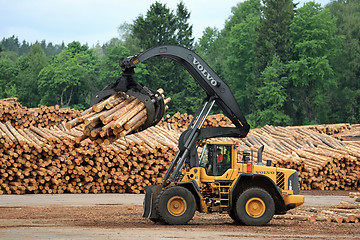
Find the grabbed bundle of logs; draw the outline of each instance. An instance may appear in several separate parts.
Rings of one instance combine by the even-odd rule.
[[[123,92],[117,92],[106,99],[94,105],[90,108],[82,112],[80,116],[66,123],[66,128],[70,129],[78,125],[84,134],[78,140],[80,141],[88,137],[94,140],[101,142],[105,141],[109,143],[108,138],[119,138],[137,130],[143,130],[157,123],[160,119],[155,118],[156,115],[162,115],[162,113],[158,114],[153,111],[157,111],[152,101],[137,94],[130,95]],[[163,90],[159,88],[155,94],[161,103],[162,108],[161,111],[165,111],[166,107],[166,104],[170,102],[171,98],[164,99]]]

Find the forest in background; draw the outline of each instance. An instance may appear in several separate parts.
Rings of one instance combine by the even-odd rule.
[[[230,87],[252,127],[260,127],[266,124],[281,125],[299,125],[348,122],[349,123],[360,123],[360,0],[336,0],[323,7],[311,1],[299,7],[290,0],[246,0],[233,7],[231,14],[224,24],[224,29],[206,28],[201,38],[195,41],[192,35],[192,25],[189,24],[190,12],[181,1],[173,11],[159,1],[151,5],[146,14],[140,15],[130,23],[124,23],[119,26],[119,37],[115,37],[104,44],[91,47],[75,41],[66,45],[43,41],[34,43],[20,42],[16,36],[4,37],[0,43],[0,98],[17,97],[22,104],[29,107],[37,107],[41,105],[57,105],[79,109],[86,109],[89,105],[91,96],[121,76],[120,59],[159,45],[170,44],[178,45],[191,49],[201,56]],[[136,67],[136,80],[153,89],[164,88],[166,96],[172,98],[168,113],[185,112],[193,115],[205,94],[189,74],[177,63],[165,58],[152,58]]]

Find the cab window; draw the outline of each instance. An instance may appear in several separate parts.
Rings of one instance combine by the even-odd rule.
[[[205,168],[207,175],[212,176],[220,176],[224,174],[229,168],[231,168],[232,157],[231,150],[231,145],[214,145],[206,144],[202,152],[200,159],[200,166]]]

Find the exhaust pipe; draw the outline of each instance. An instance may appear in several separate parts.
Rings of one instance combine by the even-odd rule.
[[[263,145],[258,149],[257,156],[258,156],[257,161],[257,165],[262,166],[263,166],[262,159],[262,153],[264,149],[264,145]]]

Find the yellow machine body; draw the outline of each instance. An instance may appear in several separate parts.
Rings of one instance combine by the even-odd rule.
[[[297,172],[291,169],[280,168],[255,164],[251,154],[249,160],[245,162],[243,157],[244,152],[239,151],[235,142],[229,142],[207,141],[205,146],[215,146],[227,151],[227,162],[228,166],[214,174],[209,166],[206,165],[206,150],[203,150],[200,162],[200,166],[189,168],[183,170],[183,177],[180,182],[195,181],[200,189],[200,195],[199,199],[201,206],[199,209],[203,212],[219,212],[231,210],[231,205],[237,199],[231,199],[235,192],[237,196],[242,189],[234,189],[241,188],[245,189],[249,187],[255,187],[264,188],[274,195],[278,194],[282,197],[272,197],[277,200],[278,214],[283,214],[289,209],[302,205],[304,202],[304,195],[299,195],[299,190]],[[291,176],[296,176],[292,181]],[[220,162],[214,164],[220,166]],[[273,187],[270,191],[271,185]]]

